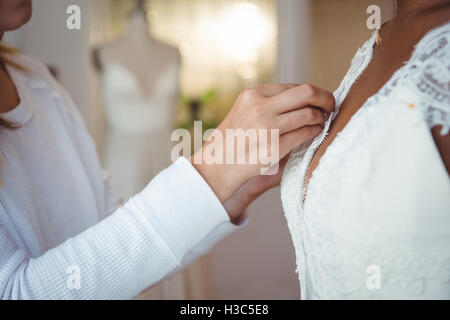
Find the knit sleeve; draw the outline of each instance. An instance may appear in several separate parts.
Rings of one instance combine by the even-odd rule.
[[[26,251],[15,243],[5,227],[0,224],[0,294],[3,299],[130,299],[149,286],[158,282],[169,274],[178,270],[197,256],[205,251],[236,227],[232,226],[225,210],[208,185],[186,159],[182,158],[154,178],[146,188],[101,222],[38,257],[32,258],[27,255]]]

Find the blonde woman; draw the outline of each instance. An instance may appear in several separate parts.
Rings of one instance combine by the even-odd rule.
[[[131,299],[144,289],[182,268],[242,223],[242,211],[258,195],[279,183],[280,175],[257,177],[261,165],[194,165],[183,157],[161,173],[141,192],[122,205],[107,187],[97,157],[94,145],[69,97],[53,80],[47,70],[40,62],[6,48],[2,45],[0,49],[0,172],[2,183],[0,190],[0,296],[4,299]],[[306,85],[267,85],[244,91],[218,130],[223,132],[227,129],[279,129],[280,158],[287,155],[292,149],[320,133],[324,119],[324,112],[330,113],[334,107],[334,99],[331,93]],[[0,36],[7,31],[17,29],[30,19],[32,6],[30,0],[0,0]],[[81,281],[71,281],[73,275],[79,275]]]

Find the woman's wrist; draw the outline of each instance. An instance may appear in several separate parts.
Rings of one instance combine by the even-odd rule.
[[[217,164],[207,164],[203,161],[199,163],[196,161],[195,155],[191,158],[191,162],[194,167],[205,180],[207,182],[218,198],[222,203],[226,201],[245,181],[241,181],[238,177],[235,177],[233,168],[230,168],[231,165]]]

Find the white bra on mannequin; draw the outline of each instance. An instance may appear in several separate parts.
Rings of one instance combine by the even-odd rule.
[[[103,91],[106,110],[111,129],[131,134],[147,133],[151,131],[157,131],[172,126],[171,120],[174,109],[175,96],[178,88],[178,67],[176,62],[170,62],[159,77],[159,79],[151,90],[144,90],[135,75],[126,67],[118,63],[113,62],[108,64],[104,67],[103,78]]]
[[[178,89],[178,67],[176,62],[170,62],[163,70],[150,93],[146,94],[141,84],[130,70],[121,64],[114,62],[110,62],[104,66],[103,79],[103,91],[106,113],[109,125],[109,130],[105,161],[106,168],[112,173],[111,184],[120,194],[125,199],[133,195],[146,185],[149,180],[170,163],[170,134],[173,127],[173,117]]]

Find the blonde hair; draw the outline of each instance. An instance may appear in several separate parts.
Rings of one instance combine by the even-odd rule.
[[[1,42],[0,43],[0,65],[9,65],[15,68],[20,70],[25,71],[26,69],[18,64],[11,60],[10,57],[15,54],[18,53],[18,50],[8,46]],[[0,127],[4,127],[12,129],[15,128],[14,124],[7,121],[1,118],[1,115],[0,118]],[[0,186],[1,184],[1,178],[0,180]]]
[[[0,63],[6,64],[14,67],[20,70],[24,70],[24,68],[11,60],[10,57],[11,56],[19,52],[18,51],[18,50],[14,48],[8,46],[1,42],[0,43]]]

